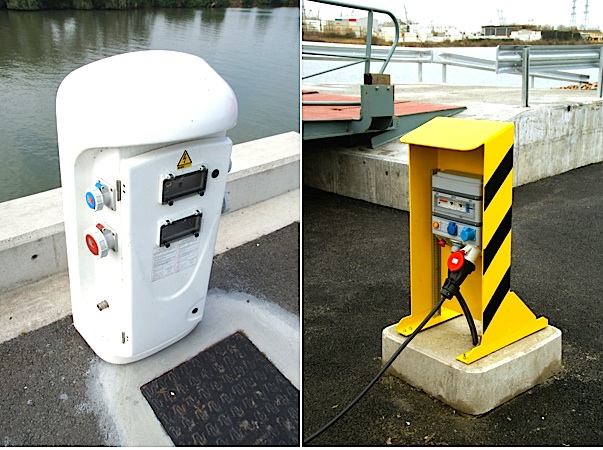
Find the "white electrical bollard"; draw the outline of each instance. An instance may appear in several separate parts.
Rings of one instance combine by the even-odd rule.
[[[72,72],[62,82],[57,93],[56,112],[72,308],[74,325],[97,355],[108,362],[120,364],[142,359],[174,343],[192,331],[203,315],[218,227],[224,199],[232,145],[225,132],[236,124],[238,110],[235,96],[228,84],[200,57],[172,51],[141,51],[114,56],[91,63]]]

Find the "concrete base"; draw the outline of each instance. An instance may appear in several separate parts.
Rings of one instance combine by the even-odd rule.
[[[550,326],[469,365],[459,362],[455,358],[471,347],[471,338],[465,318],[461,316],[419,333],[387,371],[451,406],[461,412],[473,415],[484,414],[548,378],[561,370],[561,331],[554,327]],[[382,330],[382,358],[385,363],[407,338],[396,333],[395,324]]]

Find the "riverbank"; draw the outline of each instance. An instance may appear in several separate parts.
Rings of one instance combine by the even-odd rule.
[[[452,41],[448,40],[440,42],[429,41],[423,42],[399,42],[397,46],[404,47],[433,48],[458,47],[496,47],[500,45],[528,45],[526,41],[511,39],[464,39]],[[331,33],[311,32],[303,31],[302,36],[303,41],[345,44],[357,44],[364,45],[366,42],[364,38],[351,38]],[[567,40],[551,39],[542,39],[537,41],[533,41],[528,44],[533,45],[574,45],[599,44],[596,42],[591,42],[580,39]],[[372,41],[372,45],[391,46],[392,42],[373,36]]]
[[[121,10],[158,7],[165,8],[224,8],[235,7],[239,8],[264,7],[299,7],[299,2],[296,0],[0,0],[0,9],[29,11],[40,10],[53,10],[57,9],[62,10],[70,9],[83,10],[106,9],[114,9]]]

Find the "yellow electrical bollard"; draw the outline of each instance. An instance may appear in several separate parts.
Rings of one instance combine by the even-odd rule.
[[[482,253],[475,263],[475,272],[468,276],[462,287],[464,298],[473,318],[481,322],[481,340],[473,349],[469,343],[467,351],[458,356],[457,360],[469,364],[548,326],[548,320],[543,317],[537,318],[516,294],[510,290],[511,248],[512,229],[511,224],[512,200],[514,127],[512,123],[442,117],[438,117],[402,137],[401,142],[409,144],[410,268],[411,314],[403,318],[395,328],[398,333],[408,336],[438,302],[442,285],[447,277],[450,252],[467,244],[478,246]],[[462,314],[461,306],[455,298],[445,302],[439,313],[426,324],[425,329],[456,317]]]

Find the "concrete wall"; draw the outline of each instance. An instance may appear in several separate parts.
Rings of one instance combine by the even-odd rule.
[[[6,202],[0,203],[0,265],[2,269],[0,277],[0,292],[11,290],[63,271],[67,270],[67,263],[61,192],[61,188]],[[300,138],[299,133],[292,132],[240,144],[234,146],[232,156],[233,166],[228,176],[226,188],[231,197],[231,211],[235,211],[285,193],[298,189],[300,184]]]
[[[5,291],[54,274],[67,268],[67,262],[62,207],[61,188],[6,202],[0,204],[0,216],[2,220],[0,227],[0,266],[2,270],[0,278],[0,291]]]
[[[518,186],[590,164],[603,161],[603,104],[599,102],[585,104],[552,106],[524,111],[513,119],[515,126],[514,177],[514,186]]]
[[[398,143],[384,145],[378,149],[355,148],[345,149],[331,149],[303,148],[303,180],[306,185],[342,195],[398,209],[408,210],[408,145]]]

